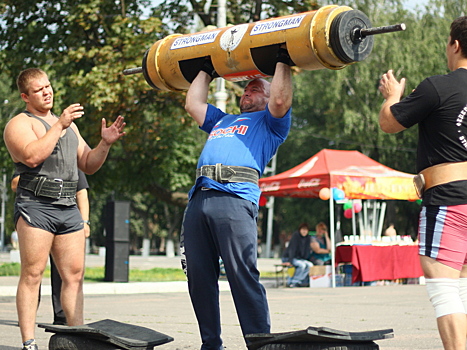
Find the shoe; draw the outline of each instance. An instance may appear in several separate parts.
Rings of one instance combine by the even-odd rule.
[[[31,344],[29,345],[24,346],[23,345],[22,350],[38,350],[38,348],[37,344]]]
[[[292,283],[288,285],[289,288],[293,288],[300,287],[296,284]]]
[[[29,344],[31,345],[24,346],[23,345],[22,350],[38,350],[38,348],[37,344]]]
[[[66,326],[67,325],[66,318],[62,317],[55,317],[53,323],[53,325],[62,325]]]
[[[22,350],[38,350],[38,347],[34,339],[32,339],[23,343],[23,345]]]

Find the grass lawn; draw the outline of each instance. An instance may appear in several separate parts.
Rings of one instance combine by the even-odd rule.
[[[130,269],[129,274],[129,282],[149,282],[172,281],[185,281],[186,279],[185,275],[182,269],[174,268],[156,268],[146,270]],[[84,281],[99,282],[104,280],[105,274],[105,267],[86,267]],[[0,265],[0,276],[20,276],[20,263],[5,263]],[[271,278],[275,276],[274,272],[268,272],[264,273],[261,273],[261,277]],[[44,277],[50,277],[50,270],[48,266],[44,273]]]

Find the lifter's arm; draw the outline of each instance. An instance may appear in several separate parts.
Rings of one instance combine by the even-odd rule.
[[[270,97],[268,105],[269,110],[274,118],[282,118],[287,112],[290,108],[292,104],[293,92],[292,80],[292,76],[290,66],[279,61],[276,65],[275,72],[271,83],[270,90]]]
[[[209,89],[209,85],[212,79],[207,73],[201,70],[193,81],[189,88],[186,96],[185,109],[190,116],[197,122],[199,126],[202,126],[205,120],[206,113],[208,106],[207,101]]]

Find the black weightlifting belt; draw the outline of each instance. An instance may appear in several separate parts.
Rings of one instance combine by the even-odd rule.
[[[57,199],[62,198],[70,198],[75,197],[77,188],[78,181],[65,181],[61,179],[51,179],[41,176],[37,176],[26,174],[21,174],[18,186],[23,189],[33,192],[35,196],[41,197],[45,197]]]
[[[205,165],[200,168],[196,169],[196,178],[201,176],[205,176],[214,180],[220,183],[237,182],[248,182],[258,184],[259,177],[258,172],[254,169],[247,167],[222,165],[220,162],[215,165]]]

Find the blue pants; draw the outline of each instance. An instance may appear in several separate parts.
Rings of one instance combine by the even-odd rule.
[[[270,333],[270,319],[265,289],[259,281],[259,272],[256,267],[257,261],[257,217],[258,209],[254,203],[231,194],[214,190],[204,190],[198,189],[194,194],[185,211],[181,236],[182,265],[184,265],[188,280],[189,293],[198,322],[202,341],[202,350],[216,350],[223,349],[221,335],[218,280],[219,276],[219,256],[222,258],[241,327],[243,335],[258,333]]]
[[[301,259],[297,259],[293,258],[291,263],[295,268],[295,272],[289,283],[292,284],[299,284],[304,283],[309,280],[309,271],[311,266],[314,264],[307,260]]]

